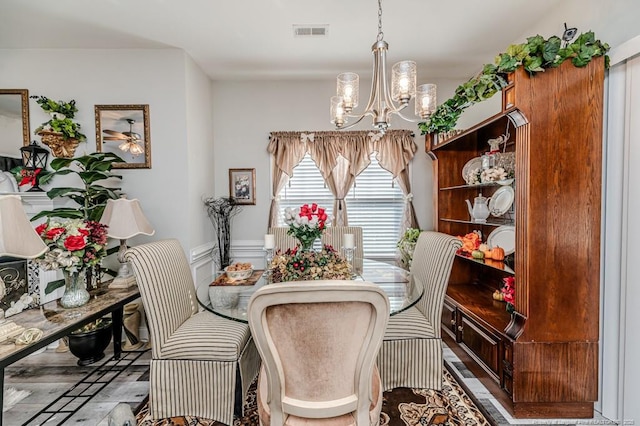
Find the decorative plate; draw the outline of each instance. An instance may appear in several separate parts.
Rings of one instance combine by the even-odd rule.
[[[503,186],[498,188],[490,199],[489,202],[489,210],[491,214],[496,217],[504,215],[508,211],[512,205],[514,200],[514,189],[510,186]]]
[[[476,179],[476,175],[472,172],[477,169],[478,171],[477,176],[482,168],[482,157],[475,157],[468,161],[463,167],[462,172],[462,176],[465,181],[468,185],[479,184],[480,182],[478,175]]]
[[[490,233],[486,241],[488,245],[492,248],[498,246],[504,249],[505,255],[509,255],[515,252],[515,226],[500,226]]]

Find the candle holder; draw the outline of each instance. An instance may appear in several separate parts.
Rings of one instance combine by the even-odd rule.
[[[349,270],[352,277],[356,274],[354,274],[353,259],[354,257],[355,247],[344,247],[342,248],[344,253],[345,259],[349,265]]]
[[[263,249],[265,252],[265,273],[267,274],[267,278],[271,273],[271,263],[273,260],[275,249],[273,248],[268,248],[264,247]]]

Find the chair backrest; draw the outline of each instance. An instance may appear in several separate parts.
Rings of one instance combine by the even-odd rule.
[[[414,284],[424,287],[424,293],[417,305],[418,309],[424,314],[434,327],[436,337],[440,337],[440,323],[444,299],[456,251],[462,246],[460,240],[450,235],[432,231],[422,231],[418,238],[412,260],[410,274]]]
[[[304,418],[327,418],[353,413],[358,425],[370,425],[369,410],[373,403],[371,385],[375,363],[389,317],[389,301],[383,291],[376,285],[366,282],[327,280],[279,283],[260,288],[251,298],[248,309],[251,332],[264,364],[268,383],[268,394],[266,399],[271,413],[271,424],[283,424],[288,414]]]
[[[152,354],[154,358],[159,357],[160,351],[168,337],[186,320],[198,311],[198,306],[194,284],[189,265],[181,245],[178,240],[168,239],[141,245],[128,249],[125,253],[125,258],[132,266],[140,292],[146,315],[152,346]]]
[[[284,251],[295,248],[297,245],[297,239],[287,234],[289,227],[269,227],[268,233],[274,235],[275,245],[276,249]]]
[[[321,238],[323,246],[327,244],[331,245],[335,249],[340,252],[342,252],[343,242],[343,234],[353,234],[355,243],[354,257],[353,266],[361,273],[363,265],[363,234],[362,227],[342,226],[328,226],[324,232]]]

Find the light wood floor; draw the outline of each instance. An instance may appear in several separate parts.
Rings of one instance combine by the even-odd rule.
[[[15,406],[4,413],[3,424],[7,426],[16,426],[21,425],[78,382],[113,355],[110,345],[104,359],[89,366],[81,367],[76,364],[77,358],[69,352],[59,353],[52,349],[48,349],[42,353],[32,355],[11,365],[5,369],[5,389],[13,388],[30,392],[29,396],[19,402]],[[147,351],[134,363],[116,377],[63,424],[66,425],[107,426],[106,415],[120,402],[128,403],[135,409],[148,394],[149,386],[147,373],[151,351]],[[53,419],[48,425],[61,424]]]

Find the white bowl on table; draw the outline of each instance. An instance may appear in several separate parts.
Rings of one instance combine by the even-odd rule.
[[[228,278],[232,281],[236,281],[248,279],[253,273],[253,268],[238,270],[229,270],[229,267],[226,267],[224,270]]]

